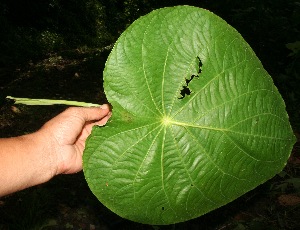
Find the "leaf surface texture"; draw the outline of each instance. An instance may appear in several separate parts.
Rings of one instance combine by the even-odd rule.
[[[138,222],[150,224],[168,224],[180,222],[195,218],[228,203],[269,179],[282,170],[289,156],[295,140],[288,119],[284,102],[269,76],[252,50],[237,31],[216,15],[203,9],[186,6],[180,6],[156,10],[134,22],[118,39],[107,61],[104,73],[104,86],[108,101],[113,105],[113,115],[110,122],[103,128],[94,128],[92,134],[88,140],[84,156],[84,171],[86,179],[92,191],[104,205],[122,217]],[[183,93],[184,88],[189,91]]]

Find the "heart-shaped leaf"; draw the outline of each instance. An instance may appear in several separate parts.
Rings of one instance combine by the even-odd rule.
[[[113,115],[110,122],[103,128],[95,127],[87,143],[84,155],[84,172],[88,183],[92,191],[104,205],[121,216],[137,222],[152,224],[170,224],[196,218],[233,200],[267,180],[282,170],[288,158],[295,140],[288,119],[284,102],[269,76],[254,53],[238,32],[220,18],[208,11],[186,5],[156,10],[134,22],[119,38],[108,58],[104,72],[104,84],[106,95],[113,108]]]

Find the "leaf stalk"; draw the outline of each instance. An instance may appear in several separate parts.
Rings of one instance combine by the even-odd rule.
[[[67,105],[71,106],[88,107],[97,107],[101,105],[97,104],[82,102],[75,101],[61,100],[43,99],[21,98],[9,96],[5,97],[8,99],[14,100],[15,105],[16,104],[33,105]]]

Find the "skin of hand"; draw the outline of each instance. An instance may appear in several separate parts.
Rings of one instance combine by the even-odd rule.
[[[68,174],[75,173],[82,170],[82,157],[86,139],[90,135],[93,125],[104,126],[112,114],[108,105],[103,105],[100,107],[92,107],[88,108],[78,107],[72,107],[67,109],[43,125],[41,129],[31,134],[18,137],[0,139],[0,196],[1,196],[45,182],[49,180],[56,175],[61,174]]]
[[[46,137],[43,143],[48,144],[56,159],[57,163],[56,175],[61,174],[68,174],[75,173],[82,170],[82,157],[86,139],[90,134],[93,126],[96,125],[101,126],[105,125],[110,116],[108,105],[102,105],[101,108],[94,107],[88,108],[72,107],[66,110],[65,111],[46,123],[39,131],[40,135]]]

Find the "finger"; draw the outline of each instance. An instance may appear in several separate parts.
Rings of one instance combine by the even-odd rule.
[[[75,116],[84,120],[84,122],[100,120],[105,117],[109,114],[110,110],[109,106],[106,104],[105,104],[98,107],[91,107],[87,108],[81,107],[72,107],[66,110],[66,113],[68,113],[73,116]]]
[[[94,123],[94,125],[103,126],[105,125],[111,116],[111,112],[110,111],[107,115],[100,120]]]

